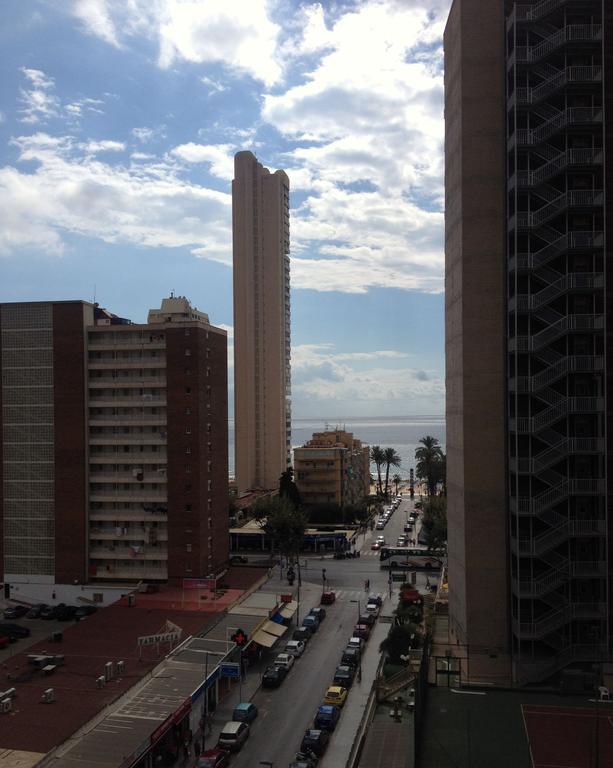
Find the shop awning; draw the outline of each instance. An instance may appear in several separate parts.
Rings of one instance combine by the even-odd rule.
[[[292,601],[284,606],[280,611],[280,614],[283,618],[288,619],[292,618],[296,612],[298,607],[298,603],[296,601]]]
[[[267,621],[263,624],[262,628],[264,631],[273,635],[276,637],[280,637],[287,631],[287,627],[284,626],[271,621]]]
[[[278,638],[277,637],[262,630],[259,630],[253,635],[252,640],[261,645],[269,648],[272,647]]]

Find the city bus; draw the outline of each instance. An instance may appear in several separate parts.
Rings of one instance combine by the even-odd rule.
[[[427,550],[422,548],[408,547],[393,547],[383,546],[380,551],[379,559],[381,568],[407,568],[416,569],[420,568],[431,569],[440,569],[442,563],[440,557],[429,554]]]

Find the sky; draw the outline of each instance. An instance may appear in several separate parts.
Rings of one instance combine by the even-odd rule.
[[[270,170],[285,169],[291,185],[292,397],[295,418],[444,414],[443,91],[442,33],[451,0],[372,0],[317,3],[275,0],[1,0],[0,11],[0,301],[92,300],[138,323],[173,290],[210,316],[211,323],[227,329],[232,360],[232,277],[231,186],[234,153],[248,148]]]

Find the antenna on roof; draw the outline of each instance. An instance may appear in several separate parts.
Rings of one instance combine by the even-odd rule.
[[[170,293],[170,298],[174,298],[174,289],[172,289]]]
[[[96,305],[96,284],[94,284],[93,299],[92,304]]]

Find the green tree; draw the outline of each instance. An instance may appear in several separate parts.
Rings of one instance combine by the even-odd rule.
[[[340,524],[344,522],[344,517],[343,508],[335,502],[321,502],[308,505],[304,510],[310,524]]]
[[[399,656],[406,655],[409,649],[419,645],[419,628],[416,624],[410,623],[404,623],[404,624],[392,626],[388,635],[380,644],[380,651],[386,653],[389,659],[392,664],[403,664],[403,660]]]
[[[382,480],[381,468],[385,458],[383,449],[378,445],[372,445],[370,451],[370,461],[375,464],[378,479],[377,488],[377,492],[381,495],[383,495]]]
[[[431,496],[424,505],[422,520],[422,530],[425,534],[428,551],[437,555],[444,555],[447,550],[447,499],[443,496]]]
[[[392,479],[392,482],[395,487],[395,492],[397,496],[399,491],[399,486],[402,481],[402,479],[400,475],[395,473]]]
[[[293,507],[287,498],[283,498],[276,496],[258,500],[254,506],[254,516],[270,539],[272,552],[276,546],[280,553],[290,559],[299,553],[307,523],[307,518],[304,512]]]
[[[437,481],[441,474],[441,465],[443,454],[438,439],[431,436],[425,436],[418,442],[422,445],[415,450],[416,467],[415,471],[418,478],[425,481],[427,485],[429,496],[435,495]]]
[[[290,465],[282,474],[279,481],[279,497],[287,499],[295,509],[296,508],[300,507],[301,501],[300,494],[295,482],[294,481],[294,473],[293,469]]]
[[[386,448],[383,452],[384,462],[386,467],[385,476],[385,497],[387,497],[389,492],[389,475],[391,466],[398,467],[401,465],[401,458],[395,450],[394,448]]]

